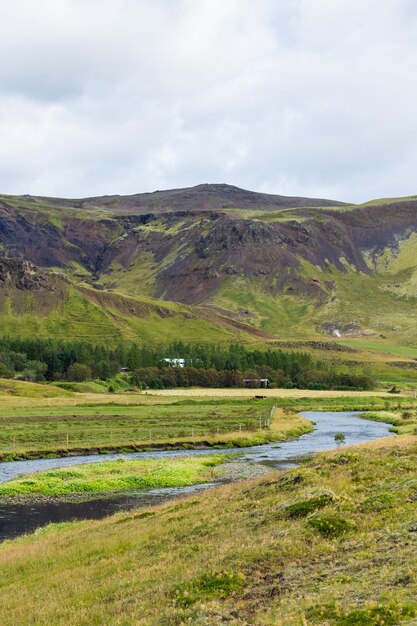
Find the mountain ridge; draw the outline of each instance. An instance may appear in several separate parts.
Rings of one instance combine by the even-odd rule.
[[[10,196],[15,198],[20,197],[34,204],[38,203],[65,208],[75,208],[87,210],[95,209],[98,205],[111,211],[118,212],[128,211],[133,214],[144,212],[175,210],[188,210],[192,208],[199,210],[209,210],[225,208],[255,208],[259,210],[267,210],[284,208],[334,206],[342,206],[346,204],[338,201],[316,198],[277,195],[251,191],[227,184],[205,183],[191,187],[123,195],[112,194],[101,196],[94,196],[83,198],[59,198],[26,194],[22,196]]]

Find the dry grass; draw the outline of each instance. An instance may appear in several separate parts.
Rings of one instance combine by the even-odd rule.
[[[190,397],[212,397],[217,398],[221,397],[242,398],[250,398],[256,395],[260,395],[270,398],[333,398],[344,397],[348,398],[379,397],[392,397],[388,392],[380,390],[370,391],[353,391],[319,390],[287,389],[247,389],[225,388],[219,389],[197,388],[185,388],[187,389],[155,390],[143,392],[149,396],[163,396],[169,398],[175,397],[179,398]]]
[[[79,393],[65,392],[62,396],[40,397],[33,397],[9,395],[0,395],[0,407],[41,407],[45,406],[50,407],[75,406],[83,404],[103,404],[110,403],[129,405],[141,403],[146,404],[151,404],[160,403],[160,398],[149,396],[139,393],[126,393],[122,394],[112,393]],[[169,398],[167,401],[172,402]]]

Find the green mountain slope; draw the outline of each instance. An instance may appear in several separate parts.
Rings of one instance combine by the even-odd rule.
[[[375,346],[383,352],[409,350],[409,356],[417,355],[417,198],[381,199],[358,205],[349,205],[330,201],[257,194],[226,185],[201,185],[194,188],[144,194],[73,200],[0,196],[0,249],[5,257],[19,257],[66,275],[73,283],[68,313],[62,317],[49,313],[39,326],[32,326],[33,332],[66,333],[65,327],[90,332],[87,317],[100,317],[92,332],[99,336],[111,327],[126,338],[141,332],[149,336],[177,332],[181,334],[201,334],[198,324],[213,325],[206,338],[230,336],[240,332],[239,324],[248,324],[283,340],[332,339]],[[145,325],[142,316],[139,328],[134,316],[112,310],[112,293],[141,299],[146,298],[185,305],[200,321],[188,325],[189,331],[182,330],[175,304],[168,305],[174,313],[171,317],[158,315]],[[8,329],[13,330],[13,316],[7,317],[7,305],[4,314]],[[94,296],[86,299],[86,286],[93,287]],[[224,317],[234,321],[235,327],[224,326]],[[97,293],[106,294],[105,301],[97,303]]]
[[[27,262],[0,260],[0,327],[2,336],[75,338],[115,343],[123,339],[150,344],[168,342],[175,339],[187,341],[251,341],[268,338],[268,335],[211,311],[174,303],[160,302],[149,298],[129,297],[114,293],[94,290],[87,286],[74,284],[64,276],[43,270]]]

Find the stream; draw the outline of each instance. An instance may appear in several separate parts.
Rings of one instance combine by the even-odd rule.
[[[206,483],[187,487],[157,489],[91,498],[86,501],[60,501],[24,503],[7,505],[4,500],[0,502],[0,541],[18,536],[50,523],[89,519],[99,519],[117,512],[156,504],[161,502],[208,489],[219,483]],[[330,412],[313,411],[301,413],[303,417],[315,423],[314,431],[291,441],[237,449],[241,456],[240,461],[265,465],[273,469],[286,469],[299,464],[301,460],[317,452],[335,448],[334,433],[343,432],[346,438],[345,445],[351,445],[391,436],[389,424],[361,419],[360,413],[350,412]],[[43,459],[0,463],[0,483],[22,475],[54,468],[125,458],[167,458],[206,454],[223,454],[233,452],[233,449],[222,450],[198,449],[199,450],[155,451],[137,453],[76,456],[53,459]]]

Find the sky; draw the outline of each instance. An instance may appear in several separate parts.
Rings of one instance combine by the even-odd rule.
[[[417,194],[417,2],[411,0],[181,0],[17,0],[0,3],[0,193],[79,197],[109,194],[124,194],[191,186],[202,183],[227,183],[248,189],[271,193],[331,198],[351,202]]]

